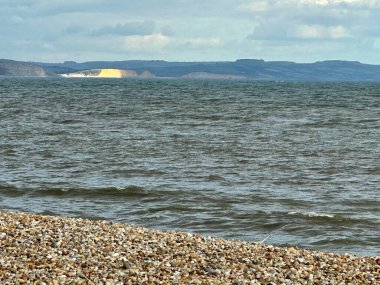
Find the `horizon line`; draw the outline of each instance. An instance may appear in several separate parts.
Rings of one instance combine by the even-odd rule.
[[[312,64],[324,62],[343,62],[358,63],[366,65],[380,65],[380,63],[372,63],[362,62],[358,60],[338,59],[328,59],[320,60],[305,62],[301,62],[289,60],[270,60],[254,58],[238,58],[234,60],[176,60],[154,59],[132,59],[104,60],[94,60],[78,61],[74,60],[54,61],[22,60],[13,59],[5,58],[0,58],[0,60],[7,60],[24,62],[31,63],[41,63],[50,64],[54,63],[56,64],[75,63],[79,64],[83,63],[96,62],[116,62],[133,61],[150,62],[154,62],[185,63],[215,63],[232,62],[236,62],[242,60],[248,60],[266,62],[283,62],[299,64]]]

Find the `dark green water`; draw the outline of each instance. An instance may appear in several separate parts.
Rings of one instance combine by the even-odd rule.
[[[8,209],[91,218],[102,218],[155,228],[195,232],[215,236],[253,241],[260,241],[271,234],[265,242],[277,245],[294,245],[304,248],[380,256],[380,85],[352,83],[294,83],[219,81],[85,79],[4,79],[0,80],[0,207],[4,210]]]

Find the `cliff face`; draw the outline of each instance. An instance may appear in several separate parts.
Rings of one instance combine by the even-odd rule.
[[[93,69],[91,70],[86,70],[73,73],[63,74],[62,75],[62,76],[67,77],[82,77],[103,78],[151,78],[156,77],[151,72],[145,71],[139,75],[136,71],[132,70],[122,69]]]
[[[142,72],[139,76],[141,78],[155,78],[156,76],[152,73],[148,71],[146,71]]]
[[[99,73],[98,77],[102,77],[107,78],[107,77],[112,78],[118,78],[133,77],[137,77],[137,73],[135,71],[131,70],[112,69],[101,69],[100,73]]]
[[[54,76],[54,74],[45,70],[45,69],[41,67],[34,64],[24,62],[8,60],[0,59],[0,76],[9,76],[32,77],[41,77]]]

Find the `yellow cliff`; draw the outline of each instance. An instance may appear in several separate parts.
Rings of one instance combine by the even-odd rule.
[[[144,71],[139,75],[136,71],[132,70],[120,69],[93,69],[91,70],[85,70],[72,73],[64,74],[61,75],[64,77],[77,77],[98,78],[151,78],[155,77],[155,75],[148,71]]]
[[[101,69],[99,75],[98,73],[97,77],[112,78],[117,78],[132,77],[136,77],[138,76],[137,73],[131,70],[112,69]]]

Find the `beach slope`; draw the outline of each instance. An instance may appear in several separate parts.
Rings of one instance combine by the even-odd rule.
[[[281,248],[263,244],[219,239],[192,234],[171,232],[164,232],[105,221],[96,221],[12,212],[0,212],[0,284],[7,284],[372,284],[380,284],[380,257],[359,257],[350,255],[316,252],[294,248]]]

